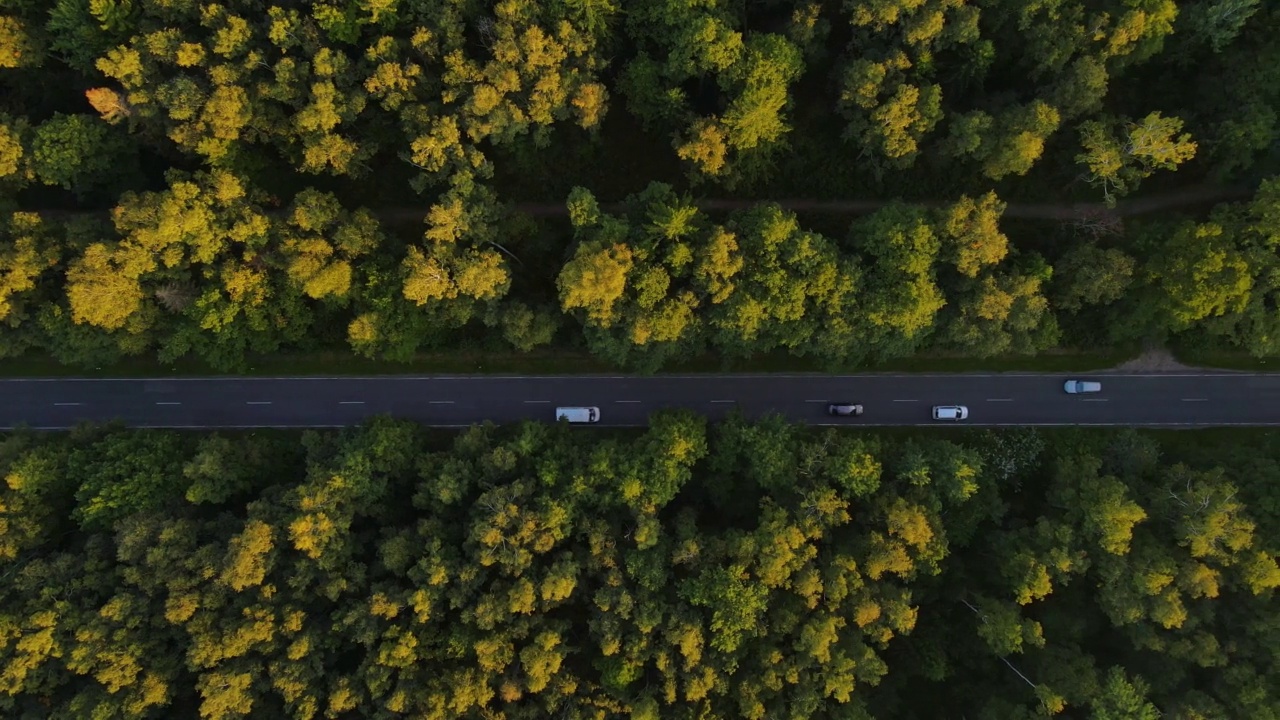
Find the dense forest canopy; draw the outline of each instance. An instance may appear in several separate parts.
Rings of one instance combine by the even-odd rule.
[[[730,362],[781,352],[828,367],[866,366],[933,352],[980,358],[1158,342],[1280,356],[1280,5],[1264,0],[323,0],[0,0],[0,358],[30,356],[90,368],[133,356],[243,370],[262,355],[322,349],[406,362],[422,350],[576,348],[624,370],[651,372],[706,354]],[[0,715],[13,718],[632,718],[639,720],[1032,718],[1153,719],[1280,718],[1276,589],[1280,584],[1280,435],[1195,433],[986,431],[949,434],[811,431],[771,418],[710,425],[691,413],[657,414],[646,432],[572,432],[562,425],[482,426],[451,435],[384,418],[345,432],[192,434],[86,426],[66,435],[0,436]],[[824,201],[859,210],[856,218],[811,212]]]
[[[87,426],[65,435],[10,434],[0,447],[0,714],[7,718],[523,718],[882,719],[990,718],[1195,719],[1276,717],[1280,519],[1280,435],[1274,433],[988,430],[949,434],[804,429],[775,418],[715,424],[682,412],[654,415],[647,431],[591,432],[535,423],[444,432],[383,418],[352,430],[202,435]]]
[[[461,343],[500,352],[579,346],[624,369],[651,371],[702,353],[738,359],[778,350],[845,367],[926,352],[989,356],[1167,341],[1234,348],[1261,356],[1279,354],[1276,312],[1280,152],[1280,6],[1260,0],[771,0],[760,2],[637,0],[356,0],[313,3],[173,0],[0,0],[0,356],[38,355],[88,367],[135,355],[243,370],[253,355],[330,348],[393,361]],[[857,200],[879,210],[850,223],[791,212],[771,200]],[[1234,197],[1208,214],[1200,198]],[[1134,217],[1147,201],[1168,212]],[[702,207],[709,196],[728,211]]]

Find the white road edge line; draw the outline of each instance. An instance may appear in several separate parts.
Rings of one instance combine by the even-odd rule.
[[[1199,423],[1142,422],[1126,423],[1091,422],[1036,422],[1020,423],[980,422],[966,423],[971,427],[1132,427],[1147,428],[1151,427],[1197,429],[1224,427],[1280,427],[1280,422],[1221,422]],[[198,425],[182,424],[135,424],[127,427],[142,429],[164,429],[187,430],[281,428],[291,429],[328,428],[334,429],[352,427],[352,424],[327,424],[321,423],[305,424],[262,423],[258,424],[215,424]],[[875,423],[861,423],[854,425],[843,423],[812,423],[813,426],[842,427],[858,433],[857,427],[949,427],[935,422],[922,422],[895,424]],[[12,431],[22,427],[28,430],[52,432],[63,432],[73,429],[73,425],[44,425],[38,426],[0,425],[0,430]],[[445,428],[474,428],[477,424],[442,423],[424,423],[426,427]],[[647,427],[646,423],[606,423],[606,427]]]
[[[539,375],[506,375],[477,373],[479,374],[392,375],[357,375],[341,376],[299,375],[208,376],[165,377],[163,381],[172,383],[289,381],[308,382],[340,380],[345,381],[428,381],[451,380],[474,381],[511,380],[561,380],[567,378],[582,378],[588,380],[637,380],[637,376],[625,375],[620,376],[591,374],[581,375],[558,373]],[[827,380],[905,378],[1025,378],[1058,379],[1066,374],[1020,371],[1011,371],[1000,373],[937,373],[861,373],[820,376]],[[1143,380],[1160,380],[1182,378],[1214,378],[1277,377],[1278,373],[1221,370],[1192,373],[1131,373],[1100,370],[1095,373],[1108,378],[1133,378]],[[785,379],[812,379],[819,375],[812,373],[787,373],[669,374],[659,373],[651,377],[656,380],[705,380],[709,377]],[[161,378],[113,377],[30,377],[26,378],[0,378],[0,384],[13,383],[109,382],[122,383],[143,383],[157,381]]]

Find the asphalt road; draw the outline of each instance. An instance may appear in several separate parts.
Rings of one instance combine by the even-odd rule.
[[[1149,374],[1102,373],[1081,375],[999,373],[993,374],[745,375],[648,376],[406,376],[315,378],[37,379],[0,379],[0,428],[66,429],[84,421],[122,421],[130,426],[176,428],[328,427],[352,425],[375,415],[387,414],[436,426],[463,426],[487,420],[506,422],[527,419],[553,421],[557,405],[599,406],[602,426],[642,426],[651,412],[663,408],[690,408],[717,420],[738,409],[750,417],[774,411],[801,423],[844,425],[1116,425],[1190,427],[1246,425],[1280,425],[1280,374],[1231,373]],[[942,424],[930,419],[933,404],[960,404],[969,407],[969,420]],[[830,418],[824,413],[828,402],[861,402],[866,412],[861,418]],[[1101,380],[1101,394],[1067,395],[1062,386],[1066,379]]]

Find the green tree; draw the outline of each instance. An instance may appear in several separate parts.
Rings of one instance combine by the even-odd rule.
[[[1051,269],[1040,260],[1033,258],[1022,268],[986,274],[981,279],[962,282],[953,296],[951,307],[944,311],[944,325],[939,340],[969,354],[987,356],[1009,353],[1030,354],[1053,347],[1059,339],[1057,323],[1044,294],[1044,287],[1051,274]]]
[[[238,440],[215,434],[200,439],[193,452],[182,467],[182,477],[190,483],[186,488],[185,497],[188,502],[196,504],[222,504],[234,498],[242,496],[268,481],[274,472],[287,472],[293,458],[288,444],[273,442],[266,438],[254,436]]]
[[[1058,129],[1061,119],[1060,111],[1043,101],[1037,100],[1025,105],[1008,107],[992,115],[979,109],[953,118],[949,135],[944,142],[944,152],[956,158],[971,157],[979,162],[984,175],[995,181],[1010,175],[1025,175],[1043,154],[1046,140]]]
[[[799,78],[803,68],[800,50],[789,40],[777,34],[754,34],[747,37],[740,62],[721,77],[721,89],[731,98],[720,120],[720,124],[725,130],[726,142],[738,155],[775,145],[791,130],[784,115],[790,104],[789,86]]]
[[[588,345],[597,355],[623,366],[650,372],[675,358],[687,357],[699,351],[704,341],[700,314],[705,303],[723,299],[716,294],[741,266],[733,239],[723,228],[711,226],[687,198],[679,198],[669,186],[655,183],[627,200],[627,217],[621,218],[601,213],[593,197],[584,189],[576,187],[570,197],[570,214],[578,241],[573,258],[564,266],[558,279],[563,310],[576,311],[586,330]]]
[[[1068,312],[1077,312],[1089,305],[1106,305],[1122,298],[1131,284],[1135,270],[1135,260],[1118,248],[1100,248],[1096,243],[1084,243],[1070,248],[1054,265],[1054,291],[1051,296],[1057,308]]]
[[[802,50],[780,33],[742,32],[740,19],[731,7],[719,2],[686,7],[650,0],[644,0],[628,8],[628,31],[640,50],[623,68],[621,86],[630,110],[650,129],[663,124],[675,130],[673,145],[678,156],[689,163],[695,179],[714,178],[733,183],[769,159],[790,130],[786,114],[791,104],[790,86],[799,78],[803,62]],[[712,114],[698,110],[688,88],[692,82],[720,89],[716,105],[724,111]]]
[[[1147,272],[1153,284],[1159,288],[1161,306],[1168,315],[1170,328],[1181,330],[1208,318],[1240,314],[1248,305],[1253,283],[1248,261],[1225,234],[1223,227],[1214,223],[1198,224],[1187,222],[1178,226],[1158,257],[1149,261]]]
[[[0,113],[0,181],[12,186],[20,186],[25,183],[27,172],[25,156],[24,137],[29,129],[27,121],[23,118],[14,118]]]
[[[1212,216],[1210,222],[1197,227],[1196,233],[1202,232],[1213,239],[1209,252],[1225,253],[1232,263],[1244,262],[1249,278],[1236,277],[1236,291],[1247,300],[1239,312],[1227,310],[1216,315],[1210,314],[1202,323],[1202,330],[1260,356],[1276,353],[1275,315],[1266,310],[1276,296],[1274,247],[1276,243],[1280,201],[1280,184],[1272,179],[1261,183],[1252,201],[1247,204],[1222,206]],[[1210,290],[1229,292],[1220,285]],[[1207,270],[1212,273],[1212,262]]]
[[[1000,263],[1008,254],[1008,239],[999,228],[999,221],[1007,206],[993,192],[989,192],[976,200],[965,196],[939,214],[938,222],[944,244],[942,253],[962,276],[976,278],[982,268]]]
[[[377,252],[361,263],[362,277],[353,302],[354,316],[347,325],[347,340],[358,354],[408,360],[421,347],[438,346],[453,338],[453,332],[477,320],[525,343],[543,342],[554,330],[550,323],[527,312],[508,313],[506,297],[512,283],[512,262],[521,262],[511,249],[519,228],[489,188],[468,181],[451,189],[430,209],[422,243],[408,246],[402,253]]]
[[[1148,518],[1146,511],[1129,497],[1126,486],[1115,477],[1098,475],[1102,464],[1097,458],[1087,456],[1083,458],[1064,458],[1059,461],[1054,500],[1059,505],[1072,508],[1071,515],[1077,515],[1076,525],[1106,552],[1115,555],[1124,555],[1129,552],[1134,526]]]
[[[939,82],[935,55],[971,49],[979,40],[979,8],[965,0],[939,0],[909,1],[853,0],[844,4],[854,33],[849,44],[849,59],[840,71],[841,89],[837,109],[849,122],[844,131],[845,140],[854,140],[864,156],[871,157],[875,169],[911,167],[920,154],[922,141],[943,120],[943,86]]]
[[[1113,667],[1108,671],[1105,682],[1098,697],[1092,703],[1092,717],[1096,720],[1120,720],[1125,717],[1134,720],[1155,720],[1161,716],[1160,711],[1145,698],[1149,687],[1139,677],[1130,682],[1122,669]]]
[[[1268,711],[1275,625],[1269,599],[1280,577],[1265,541],[1272,513],[1253,499],[1277,473],[1261,435],[1208,448],[1134,430],[1121,437],[1073,430],[1044,431],[1039,452],[1025,453],[1027,434],[995,430],[952,440],[805,430],[776,417],[708,426],[691,413],[661,413],[644,434],[593,438],[545,423],[475,426],[434,447],[413,423],[383,419],[346,430],[199,439],[171,432],[82,429],[65,436],[17,434],[0,443],[0,565],[11,580],[0,586],[0,707],[7,713],[154,715],[199,696],[203,715],[235,717],[272,705],[299,716],[394,713],[441,717],[488,710],[518,719],[545,713],[546,703],[591,709],[590,717],[652,714],[809,717],[827,711],[865,718],[891,707],[906,720],[931,717],[939,702],[965,702],[996,718],[1068,713],[1153,718],[1154,704],[1189,717]],[[259,483],[203,497],[199,508],[175,502],[185,479],[237,474],[242,448]],[[1136,444],[1163,444],[1162,454],[1197,456],[1196,467],[1159,456],[1127,468],[1097,458]],[[1027,482],[1013,495],[995,456],[1020,445]],[[705,512],[715,483],[739,499]]]
[[[78,324],[86,324],[107,330],[122,329],[130,319],[136,317],[142,307],[143,292],[138,280],[147,264],[146,259],[136,260],[128,254],[113,250],[104,244],[94,244],[87,248],[82,256],[73,261],[68,269],[66,290],[73,320]]]
[[[1280,46],[1271,30],[1276,24],[1276,11],[1263,2],[1253,9],[1247,0],[1222,0],[1218,2],[1202,2],[1183,8],[1177,25],[1188,32],[1176,35],[1185,39],[1175,57],[1185,58],[1182,67],[1199,67],[1204,69],[1194,91],[1195,102],[1187,103],[1182,113],[1198,142],[1198,156],[1210,162],[1214,181],[1226,182],[1242,172],[1268,173],[1274,170],[1265,159],[1280,127],[1280,119],[1275,110],[1275,98],[1280,97],[1280,78],[1270,71],[1280,57]],[[1221,52],[1204,53],[1205,45]],[[1230,67],[1232,72],[1221,72]]]
[[[930,84],[921,88],[906,82],[902,71],[912,66],[905,54],[899,52],[880,62],[860,58],[849,65],[844,72],[839,106],[841,113],[851,120],[844,134],[847,139],[856,141],[862,148],[862,152],[873,157],[883,157],[894,167],[909,167],[919,154],[921,140],[942,120],[940,86]]]
[[[575,251],[574,256],[564,267],[558,281],[561,291],[561,305],[567,310],[582,308],[588,318],[607,327],[614,321],[615,315],[614,307],[625,291],[627,276],[633,264],[632,253],[627,246],[619,244],[579,244]]]
[[[180,463],[183,445],[177,436],[164,433],[119,432],[105,435],[86,447],[79,449],[70,460],[73,465],[83,468],[83,480],[76,493],[77,507],[73,515],[82,528],[90,530],[104,530],[133,513],[156,509],[182,494]]]
[[[855,305],[859,274],[852,262],[840,257],[830,239],[801,229],[794,215],[774,205],[764,205],[734,215],[726,227],[734,235],[742,257],[741,271],[732,278],[733,292],[724,301],[714,304],[707,318],[709,341],[728,357],[743,357],[784,348],[798,355],[810,355],[832,364],[859,357],[864,351],[848,315]]]
[[[114,246],[91,247],[77,267],[83,267],[80,277],[69,277],[68,292],[76,319],[110,329],[130,326],[130,332],[160,345],[160,358],[169,361],[190,353],[222,368],[242,367],[247,352],[270,352],[289,339],[297,343],[307,332],[311,318],[299,280],[286,281],[290,257],[273,246],[273,223],[262,208],[263,194],[234,173],[218,170],[190,175],[171,171],[167,191],[125,194],[113,212],[113,223],[123,239]],[[351,223],[331,227],[336,245],[357,254],[367,249],[376,232],[368,217],[357,216]],[[116,308],[110,316],[102,316],[89,291],[96,288],[113,295],[112,284],[130,283],[127,292],[104,306]],[[281,222],[279,233],[286,241],[299,235],[298,215]],[[282,254],[286,272],[273,272]]]
[[[1207,44],[1214,53],[1220,53],[1237,38],[1247,22],[1261,7],[1261,0],[1217,0],[1217,1],[1193,3],[1188,7],[1180,10],[1178,21],[1179,27],[1186,27],[1191,36],[1195,37],[1197,41]]]
[[[26,343],[16,340],[15,336],[25,335],[34,314],[41,304],[50,302],[51,273],[60,263],[62,251],[60,239],[55,229],[34,213],[15,213],[0,221],[0,320],[6,331],[5,354],[18,354]]]
[[[278,229],[280,248],[285,258],[285,272],[308,298],[318,299],[346,300],[356,279],[352,261],[379,248],[384,241],[377,219],[368,210],[360,209],[353,213],[346,211],[334,196],[307,189],[295,196],[287,220]]]
[[[506,257],[495,242],[502,214],[493,193],[486,188],[469,185],[465,188],[454,188],[442,198],[442,203],[432,206],[427,219],[428,228],[423,235],[428,244],[425,251],[411,246],[402,265],[404,274],[403,297],[420,306],[435,307],[440,315],[451,316],[450,324],[462,325],[474,315],[479,304],[496,302],[505,296],[510,286],[510,274]]]
[[[881,358],[906,356],[921,347],[934,329],[936,315],[945,306],[945,298],[937,285],[935,266],[943,246],[924,210],[896,203],[856,223],[850,228],[850,242],[861,250],[867,267],[864,294],[861,304],[867,346]]]
[[[30,159],[32,171],[37,179],[49,185],[57,185],[83,195],[129,177],[132,164],[136,166],[136,151],[125,137],[109,126],[86,115],[64,115],[56,112],[53,118],[35,127],[32,134]]]
[[[1148,177],[1158,169],[1172,170],[1195,155],[1197,146],[1188,133],[1178,134],[1183,124],[1179,118],[1164,118],[1157,111],[1145,117],[1141,122],[1089,121],[1081,125],[1081,134],[1084,151],[1075,160],[1087,168],[1087,181],[1101,188],[1107,204],[1114,206],[1116,198],[1134,190],[1142,179]],[[1123,138],[1117,135],[1117,126],[1122,126]]]
[[[8,68],[37,67],[42,64],[44,57],[44,49],[38,36],[29,31],[22,19],[8,15],[0,15],[0,68]]]

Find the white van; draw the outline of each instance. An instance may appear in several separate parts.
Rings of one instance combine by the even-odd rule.
[[[600,415],[598,407],[558,407],[556,410],[556,421],[565,420],[570,423],[591,423],[598,422]]]

